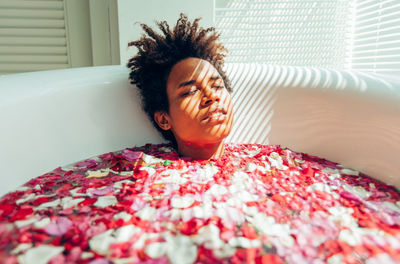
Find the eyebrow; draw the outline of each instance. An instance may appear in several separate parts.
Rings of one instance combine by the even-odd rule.
[[[179,84],[178,88],[179,88],[190,85],[194,84],[196,81],[194,80],[188,80],[190,81],[181,82],[183,83]]]
[[[215,75],[211,77],[210,80],[214,81],[219,79],[223,79],[218,75]]]
[[[196,83],[196,81],[194,80],[188,80],[190,81],[181,82],[183,83],[179,84],[178,88],[184,87]],[[209,78],[211,79],[209,80],[214,81],[219,79],[223,79],[220,76],[216,75]]]

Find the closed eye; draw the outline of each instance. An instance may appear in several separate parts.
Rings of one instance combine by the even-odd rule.
[[[194,88],[190,90],[181,94],[182,97],[184,97],[195,94],[198,90],[197,88]]]

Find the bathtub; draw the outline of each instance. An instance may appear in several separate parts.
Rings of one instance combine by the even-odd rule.
[[[248,143],[279,144],[295,151],[316,155],[360,171],[377,179],[400,188],[400,77],[377,75],[320,68],[251,64],[228,64],[226,70],[234,88],[235,122],[232,132],[226,141]],[[158,143],[163,141],[142,111],[136,90],[128,81],[128,70],[123,66],[102,66],[37,72],[0,76],[0,175],[1,179],[0,196],[33,178],[60,166],[68,164],[99,154],[149,142]]]

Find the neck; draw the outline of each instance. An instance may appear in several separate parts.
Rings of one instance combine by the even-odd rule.
[[[193,158],[194,159],[206,159],[217,158],[221,157],[224,153],[224,145],[223,141],[220,141],[220,142],[208,144],[204,144],[200,145],[191,143],[183,142],[178,142],[178,151],[181,155]]]

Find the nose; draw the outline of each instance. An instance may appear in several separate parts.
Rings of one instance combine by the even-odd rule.
[[[220,101],[220,97],[217,91],[213,91],[212,89],[208,88],[206,88],[203,93],[203,96],[201,100],[201,106],[206,107],[204,106],[208,106],[214,103],[214,102],[218,102]]]

